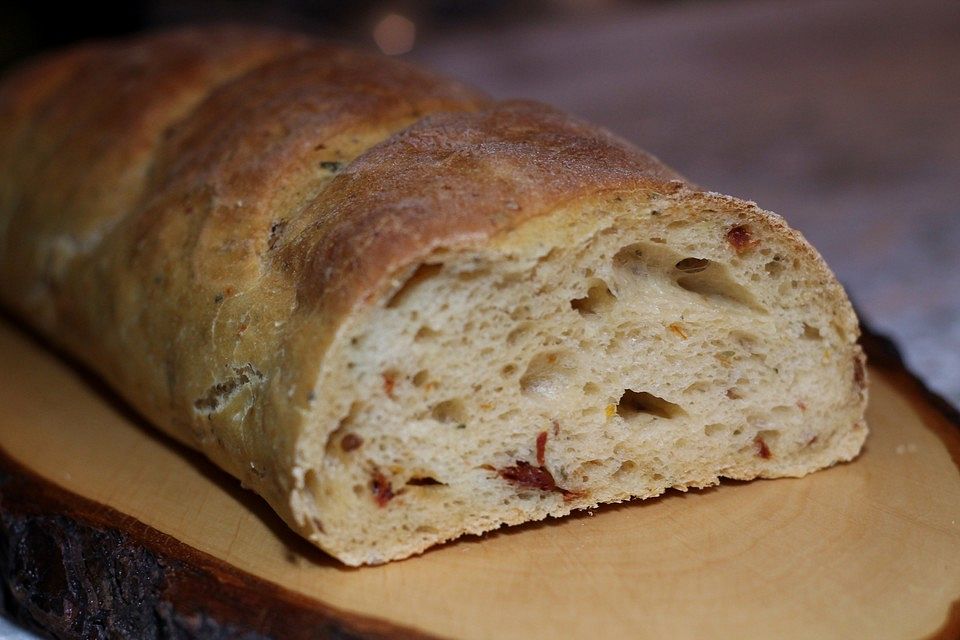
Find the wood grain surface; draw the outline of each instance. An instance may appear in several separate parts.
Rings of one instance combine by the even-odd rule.
[[[895,360],[874,347],[873,390],[868,419],[873,432],[859,460],[802,479],[729,483],[713,489],[599,509],[591,514],[509,529],[437,548],[418,558],[373,568],[346,569],[288,531],[260,500],[194,454],[149,430],[109,393],[10,324],[0,325],[0,408],[0,447],[3,451],[1,566],[7,583],[4,607],[36,627],[57,630],[58,637],[90,637],[98,629],[129,637],[272,637],[279,638],[428,636],[470,638],[737,637],[899,638],[954,637],[960,630],[960,419],[931,400]]]

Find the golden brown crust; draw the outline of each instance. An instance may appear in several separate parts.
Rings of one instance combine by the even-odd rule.
[[[211,87],[274,58],[304,46],[307,40],[273,31],[225,27],[209,29],[182,29],[114,43],[91,45],[18,74],[34,79],[34,84],[24,81],[3,86],[0,113],[5,121],[30,123],[18,140],[0,139],[0,146],[15,148],[8,185],[13,205],[2,212],[6,230],[0,253],[5,288],[28,288],[20,293],[39,305],[46,290],[59,286],[58,279],[73,255],[97,243],[100,236],[114,223],[131,212],[138,201],[155,151],[165,131],[203,99]],[[35,87],[46,85],[54,88],[39,93]],[[17,113],[29,102],[28,113]]]

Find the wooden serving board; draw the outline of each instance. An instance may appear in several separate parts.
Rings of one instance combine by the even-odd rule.
[[[197,455],[153,432],[90,376],[65,363],[9,322],[0,323],[0,512],[0,570],[5,581],[2,604],[13,615],[58,637],[350,638],[357,637],[568,638],[915,638],[960,636],[960,417],[906,372],[891,345],[868,337],[872,379],[868,445],[859,460],[802,479],[723,484],[717,488],[600,509],[595,512],[461,540],[409,560],[360,570],[344,568],[291,533],[261,500]]]

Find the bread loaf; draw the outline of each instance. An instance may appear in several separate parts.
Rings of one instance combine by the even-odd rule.
[[[857,456],[865,437],[865,371],[856,318],[842,288],[816,251],[778,216],[742,200],[700,190],[650,156],[599,128],[534,102],[502,102],[395,60],[325,45],[300,36],[252,28],[206,26],[86,45],[20,66],[0,81],[0,297],[6,307],[94,369],[157,427],[205,455],[261,495],[292,528],[347,565],[379,563],[408,556],[455,537],[610,503],[740,479],[799,476]]]

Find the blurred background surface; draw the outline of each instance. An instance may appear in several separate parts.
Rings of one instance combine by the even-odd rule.
[[[868,323],[897,340],[911,365],[936,389],[960,405],[960,75],[960,3],[953,0],[826,0],[626,1],[604,0],[450,0],[333,2],[302,0],[221,0],[199,3],[183,0],[139,0],[120,3],[6,3],[0,9],[0,68],[37,52],[86,39],[121,35],[189,22],[235,21],[284,26],[399,56],[478,85],[497,97],[528,97],[548,102],[605,126],[656,155],[700,185],[757,201],[763,207],[782,214],[818,247],[846,285]]]
[[[935,389],[960,406],[960,3],[953,0],[815,0],[811,1],[757,0],[628,2],[608,0],[340,2],[225,0],[206,2],[143,0],[120,3],[5,3],[0,9],[0,68],[30,55],[85,39],[120,35],[188,22],[235,21],[280,25],[397,55],[480,86],[497,97],[528,97],[548,102],[603,125],[653,153],[700,185],[757,201],[764,208],[781,213],[819,248],[846,286],[869,325],[895,338],[912,366]],[[0,620],[0,638],[15,638],[20,633]]]

